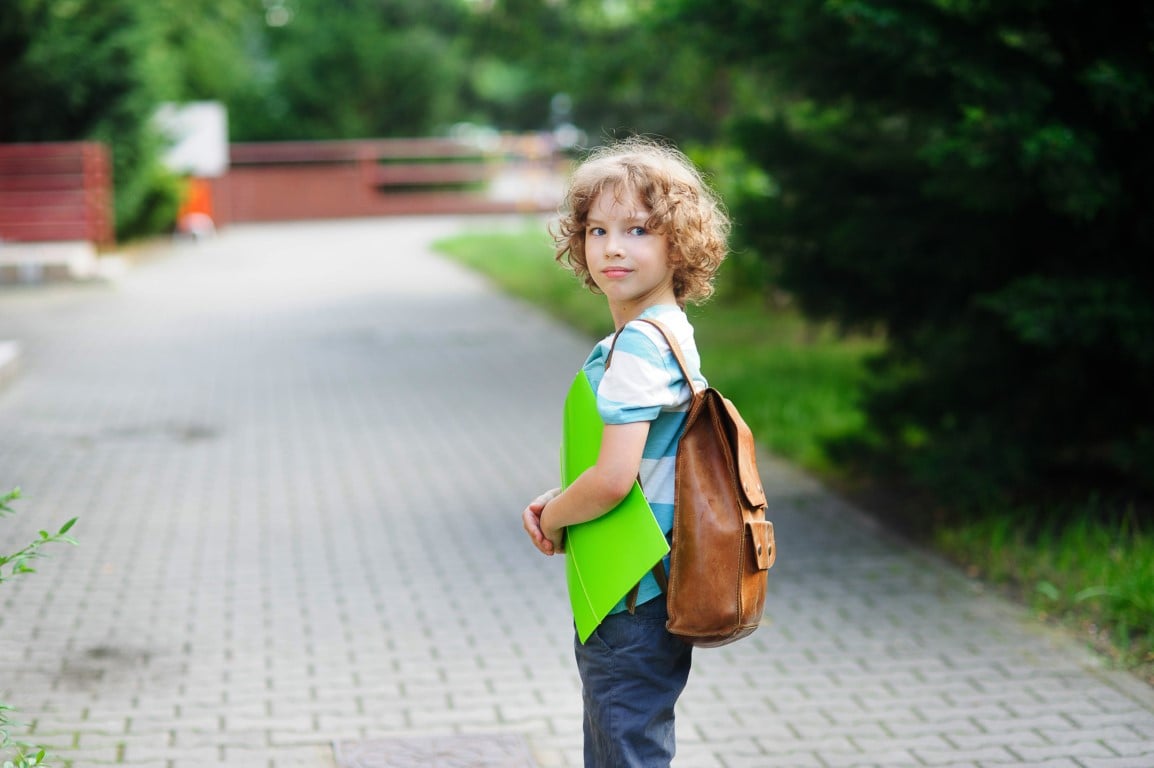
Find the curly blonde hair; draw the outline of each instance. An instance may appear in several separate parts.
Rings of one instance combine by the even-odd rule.
[[[556,249],[556,260],[569,269],[593,292],[599,293],[587,266],[585,251],[586,230],[589,213],[599,195],[609,190],[620,199],[633,192],[650,213],[645,227],[668,237],[670,263],[674,268],[673,287],[679,304],[703,302],[713,294],[713,278],[726,255],[730,222],[721,202],[689,159],[674,147],[645,138],[633,137],[595,150],[573,172],[562,208],[561,218],[552,233]]]

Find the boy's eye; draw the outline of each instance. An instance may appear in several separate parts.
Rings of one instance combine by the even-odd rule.
[[[605,232],[604,228],[595,226],[588,229],[588,233],[597,236],[603,235]]]
[[[628,229],[629,234],[640,236],[646,234],[646,229],[642,226],[635,226]]]

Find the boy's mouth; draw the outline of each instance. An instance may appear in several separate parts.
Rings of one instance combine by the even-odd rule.
[[[602,270],[602,274],[610,278],[618,278],[626,276],[632,271],[622,267],[614,267]]]

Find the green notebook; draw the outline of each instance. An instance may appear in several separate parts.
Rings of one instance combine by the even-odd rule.
[[[669,552],[669,546],[639,485],[636,481],[631,491],[617,507],[599,518],[567,528],[565,548],[567,585],[579,639],[583,644],[609,612],[652,567]],[[565,401],[561,463],[562,487],[566,487],[597,461],[604,425],[597,410],[595,394],[585,373],[581,370],[575,378]]]

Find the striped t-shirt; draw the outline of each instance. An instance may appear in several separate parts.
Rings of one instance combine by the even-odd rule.
[[[639,481],[661,530],[668,536],[672,530],[675,488],[674,477],[677,449],[692,393],[669,346],[659,331],[648,323],[632,321],[622,329],[615,343],[613,333],[600,341],[582,366],[596,394],[599,413],[607,425],[651,421],[639,473]],[[676,337],[697,387],[704,387],[706,383],[700,372],[700,361],[691,324],[683,311],[677,306],[659,305],[645,309],[639,317],[658,320]],[[641,582],[636,603],[641,604],[658,596],[660,589],[652,574],[647,574]],[[611,349],[612,357],[608,371],[604,366]],[[612,612],[625,610],[623,599]]]

